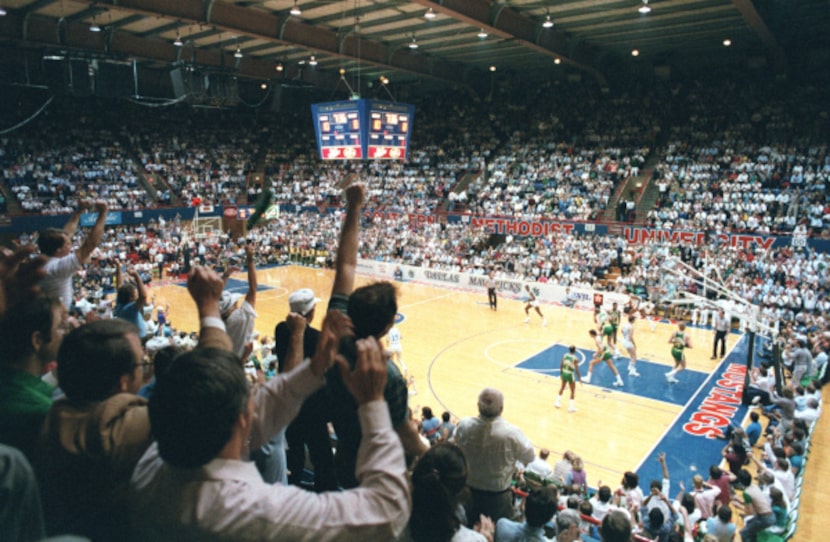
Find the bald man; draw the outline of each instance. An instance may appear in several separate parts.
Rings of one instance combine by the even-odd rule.
[[[472,524],[477,523],[480,514],[488,516],[495,522],[504,517],[511,519],[513,514],[511,484],[516,461],[526,464],[534,459],[534,450],[531,443],[519,428],[506,421],[502,416],[504,404],[504,396],[499,390],[492,388],[484,388],[478,398],[479,416],[466,418],[459,423],[454,435],[454,441],[463,451],[468,461],[468,483],[471,493],[470,504],[466,507],[468,521]]]

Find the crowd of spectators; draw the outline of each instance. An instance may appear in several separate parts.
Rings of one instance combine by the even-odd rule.
[[[65,214],[73,212],[72,201],[81,198],[103,199],[114,209],[140,209],[152,206],[152,200],[139,181],[137,167],[123,147],[116,134],[109,129],[81,124],[65,130],[54,130],[39,123],[20,132],[4,136],[0,144],[0,164],[5,182],[24,211],[41,214]]]
[[[677,228],[693,230],[742,231],[820,236],[826,233],[830,211],[826,194],[826,186],[830,170],[830,156],[827,151],[828,131],[826,125],[828,99],[825,91],[816,88],[799,86],[776,88],[777,83],[733,86],[728,81],[714,86],[697,86],[687,89],[684,96],[687,118],[672,125],[667,144],[653,176],[660,192],[656,207],[648,212],[647,219],[651,225],[668,229]]]
[[[404,165],[373,164],[360,172],[367,189],[351,186],[344,206],[336,197],[353,176],[335,166],[316,167],[310,155],[266,153],[267,174],[279,180],[276,201],[320,208],[336,206],[331,212],[287,213],[250,233],[246,243],[222,233],[203,237],[177,220],[103,229],[108,206],[125,209],[108,182],[70,186],[59,167],[46,176],[54,208],[75,210],[66,228],[20,239],[24,248],[0,253],[0,338],[4,393],[0,393],[0,442],[22,448],[25,456],[3,445],[0,452],[14,464],[26,498],[12,500],[21,511],[0,514],[4,529],[23,540],[49,534],[77,533],[104,540],[128,526],[141,539],[244,538],[510,541],[522,533],[553,534],[567,542],[581,535],[610,542],[628,539],[633,532],[661,541],[694,537],[703,519],[707,530],[728,537],[735,529],[727,496],[741,491],[745,541],[763,529],[786,527],[791,476],[810,427],[796,420],[818,414],[815,387],[798,390],[798,376],[810,376],[826,361],[830,341],[827,255],[807,249],[751,249],[721,246],[717,236],[701,247],[663,241],[632,247],[623,238],[556,234],[541,238],[497,237],[462,222],[415,225],[406,217],[360,216],[362,202],[383,211],[428,212],[448,200],[460,176],[477,171],[463,205],[490,214],[537,216],[553,211],[571,219],[595,216],[619,182],[640,167],[659,125],[635,113],[654,104],[646,98],[612,103],[627,115],[600,108],[618,132],[616,138],[600,133],[594,118],[566,112],[580,122],[572,146],[533,153],[533,138],[510,130],[510,115],[530,117],[540,131],[560,124],[512,107],[486,114],[450,101],[435,104],[446,116],[427,127],[449,134]],[[735,479],[713,465],[708,482],[696,475],[672,503],[665,457],[660,456],[664,479],[651,482],[646,496],[635,473],[627,471],[619,485],[598,483],[593,495],[582,461],[569,452],[550,469],[520,430],[500,417],[505,399],[497,389],[484,389],[478,399],[479,416],[442,423],[426,408],[420,421],[407,417],[404,377],[382,359],[378,342],[396,315],[394,287],[384,283],[353,291],[357,257],[585,287],[607,287],[664,302],[687,292],[718,302],[718,294],[666,268],[676,258],[759,306],[767,327],[778,327],[794,379],[780,397],[769,389],[764,405],[771,407],[767,457],[759,459],[761,486],[735,458],[750,447],[745,431],[736,430],[724,452]],[[139,128],[128,136],[146,166],[182,199],[234,203],[253,194],[245,180],[262,142],[277,137],[264,130],[250,139],[241,127],[220,136],[190,125],[160,139]],[[261,366],[250,384],[242,367],[255,346],[234,350],[236,318],[255,318],[255,266],[294,260],[336,267],[331,303],[349,316],[331,310],[313,348],[306,346],[304,319],[317,301],[297,295],[297,314],[285,320],[293,341],[280,376]],[[297,486],[266,486],[253,466],[243,463],[250,449],[265,450],[324,381],[337,383],[342,407],[334,418],[338,439],[337,475],[343,490],[319,496]],[[202,324],[197,336],[175,328],[144,290],[145,283],[185,274]],[[155,381],[149,404],[138,392],[148,380],[155,334],[159,351],[169,346],[184,350]],[[106,156],[122,156],[101,141],[80,129],[68,158],[74,169],[101,148]],[[25,186],[19,168],[43,174],[36,164],[60,156],[45,149],[3,170],[10,187]],[[224,278],[245,259],[249,288],[244,303],[222,292]],[[99,214],[95,226],[73,242],[81,210],[94,208]],[[816,184],[821,173],[807,164],[789,184]],[[349,360],[332,369],[338,345],[353,332]],[[446,120],[452,115],[486,127],[481,138]],[[20,139],[3,152],[4,164],[26,153]],[[765,133],[786,132],[786,122],[776,117]],[[104,298],[111,284],[118,288],[114,309]],[[526,496],[524,515],[514,507],[513,494]],[[31,241],[37,241],[43,256],[30,259]],[[409,488],[404,457],[415,461]],[[96,196],[97,203],[74,204],[80,195]],[[37,282],[61,299],[33,292]],[[270,348],[260,348],[260,357],[274,362]],[[576,199],[588,192],[597,199],[577,204]],[[111,173],[100,163],[85,170]],[[540,191],[554,187],[549,199],[538,198]]]

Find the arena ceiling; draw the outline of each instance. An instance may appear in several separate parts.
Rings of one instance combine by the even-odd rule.
[[[826,49],[830,32],[830,7],[827,0],[413,0],[114,0],[93,2],[72,0],[0,0],[5,15],[0,17],[0,59],[4,63],[36,62],[45,55],[77,55],[139,62],[142,66],[168,70],[175,64],[228,71],[251,79],[294,81],[323,86],[361,89],[385,76],[392,85],[469,85],[494,73],[581,73],[606,83],[620,67],[671,67],[683,62],[756,62],[779,72],[786,71],[793,58],[815,47]]]

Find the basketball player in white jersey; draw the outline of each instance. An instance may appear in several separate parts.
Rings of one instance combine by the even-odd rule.
[[[402,344],[400,331],[394,324],[388,332],[385,338],[387,343],[386,351],[389,356],[398,366],[403,374],[407,375],[407,369],[405,364],[402,360]]]
[[[630,361],[628,365],[628,374],[631,376],[640,376],[636,369],[637,354],[636,353],[636,344],[634,340],[634,322],[637,318],[633,315],[628,315],[621,327],[622,338],[621,342],[624,348],[628,353],[630,357]]]

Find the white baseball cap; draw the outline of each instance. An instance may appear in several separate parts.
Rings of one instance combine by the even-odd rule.
[[[291,293],[289,297],[289,304],[291,312],[295,312],[304,316],[310,312],[321,299],[315,297],[314,293],[311,289],[305,288]]]

